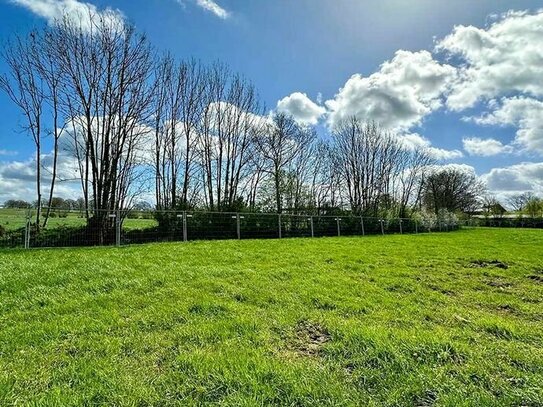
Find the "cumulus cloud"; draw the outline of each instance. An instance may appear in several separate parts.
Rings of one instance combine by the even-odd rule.
[[[0,204],[10,199],[23,199],[28,201],[32,201],[36,199],[36,163],[34,159],[29,159],[20,161],[0,162]],[[78,179],[78,173],[77,164],[73,158],[68,154],[60,152],[57,166],[57,184],[55,187],[55,196],[74,199],[81,195],[80,186]],[[42,192],[45,197],[52,178],[53,153],[41,155],[42,165]]]
[[[543,102],[535,99],[520,96],[518,97],[504,98],[499,102],[494,102],[490,104],[494,111],[472,119],[475,123],[486,125],[499,125],[504,126],[509,125],[517,127],[515,143],[525,150],[543,153]]]
[[[416,133],[408,133],[408,134],[399,135],[399,139],[402,143],[407,149],[424,149],[428,152],[430,156],[436,160],[441,161],[446,161],[461,158],[463,157],[463,153],[458,150],[450,150],[434,147],[431,144],[430,140]]]
[[[78,24],[80,24],[82,29],[90,30],[92,23],[92,19],[97,15],[112,27],[121,27],[124,23],[124,15],[117,9],[107,8],[103,10],[99,10],[95,5],[77,0],[11,0],[11,3],[25,8],[38,16],[47,20],[48,24],[53,25],[57,23],[65,16],[71,19]]]
[[[483,156],[485,157],[497,155],[503,153],[510,153],[513,149],[509,146],[505,145],[499,141],[491,138],[483,139],[475,137],[465,138],[462,140],[464,149],[469,154],[475,156]]]
[[[329,111],[328,122],[332,127],[340,121],[351,116],[356,116],[364,120],[374,120],[389,129],[408,129],[413,126],[421,123],[422,119],[442,105],[441,95],[455,76],[456,69],[452,66],[435,61],[429,51],[412,52],[400,50],[395,53],[393,59],[382,64],[379,71],[374,73],[367,77],[357,74],[353,75],[332,99],[325,102]]]
[[[481,177],[486,183],[489,189],[498,195],[507,195],[512,193],[527,192],[533,192],[539,194],[543,192],[543,162],[538,163],[530,162],[525,162],[502,168],[494,168]]]
[[[305,125],[313,125],[317,124],[320,118],[325,114],[326,110],[323,106],[320,106],[312,101],[305,93],[295,92],[290,95],[282,99],[277,102],[277,111],[287,113],[289,114],[298,122]]]
[[[459,111],[474,106],[478,101],[513,92],[521,92],[536,96],[543,96],[543,46],[543,9],[533,14],[526,12],[509,12],[501,16],[489,26],[484,28],[460,25],[455,27],[452,33],[436,44],[436,50],[464,60],[457,80],[452,87],[447,99],[447,106],[453,110]]]

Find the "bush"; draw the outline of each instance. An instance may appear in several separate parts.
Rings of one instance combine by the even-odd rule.
[[[436,228],[438,224],[438,219],[435,213],[427,211],[420,211],[422,212],[418,212],[413,215],[413,219],[419,223],[425,231],[426,230],[430,230],[430,231]]]
[[[5,230],[4,226],[0,225],[0,237],[3,237],[6,233],[6,228]]]

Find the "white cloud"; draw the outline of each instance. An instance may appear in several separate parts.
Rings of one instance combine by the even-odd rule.
[[[492,24],[484,29],[471,26],[456,26],[452,33],[437,43],[436,50],[443,51],[452,56],[459,57],[463,60],[458,79],[454,84],[447,99],[447,106],[453,110],[459,111],[474,106],[478,101],[495,97],[513,92],[519,92],[537,96],[543,96],[543,46],[543,9],[534,14],[511,11],[501,16]]]
[[[510,98],[504,98],[499,102],[494,102],[489,105],[493,108],[493,112],[471,119],[477,123],[485,125],[512,125],[518,128],[516,132],[515,144],[528,151],[543,153],[543,102],[535,99],[524,97],[512,97]]]
[[[499,141],[491,138],[483,139],[475,137],[470,138],[465,138],[462,140],[464,149],[471,155],[476,156],[483,156],[485,157],[497,155],[503,153],[508,153],[512,152],[512,147],[505,145]]]
[[[0,204],[10,199],[21,199],[32,202],[36,199],[36,167],[35,160],[31,158],[23,161],[18,161],[4,162],[0,163]],[[57,166],[57,182],[55,188],[55,196],[76,199],[81,195],[81,189],[78,177],[77,165],[72,156],[60,152]],[[41,158],[42,162],[42,193],[44,197],[47,196],[51,180],[53,157],[52,153],[47,154],[43,154]]]
[[[430,140],[416,133],[410,133],[398,136],[400,140],[405,147],[409,149],[424,149],[428,152],[430,156],[436,160],[443,161],[451,160],[456,159],[463,157],[463,153],[458,150],[450,150],[434,147],[431,144]]]
[[[311,101],[305,93],[295,92],[290,95],[282,99],[277,102],[277,111],[287,113],[291,115],[298,122],[305,125],[313,125],[317,124],[320,118],[325,114],[326,110],[325,108]]]
[[[196,4],[200,7],[212,13],[216,16],[222,19],[226,19],[230,17],[230,13],[214,1],[212,0],[196,0]]]
[[[90,30],[92,23],[92,19],[97,16],[104,20],[110,27],[121,27],[124,23],[124,15],[117,9],[107,8],[103,10],[99,10],[96,6],[90,3],[82,2],[75,0],[11,0],[12,3],[27,9],[38,16],[47,20],[48,24],[53,25],[57,23],[66,16],[78,24],[80,24],[82,29]]]
[[[440,107],[442,103],[441,98],[442,93],[455,76],[456,69],[450,65],[437,63],[428,51],[413,52],[398,50],[393,59],[382,64],[379,71],[374,73],[367,77],[357,74],[353,75],[332,99],[325,102],[329,112],[328,119],[329,125],[333,126],[340,121],[351,116],[356,116],[363,120],[374,120],[384,127],[390,129],[407,129],[420,123],[423,118]]]
[[[4,149],[0,149],[0,156],[14,156],[18,154],[18,152]]]
[[[498,195],[504,196],[512,193],[527,192],[533,192],[539,194],[543,193],[543,162],[538,163],[528,162],[524,162],[507,167],[501,168],[494,168],[486,174],[481,177],[486,183],[489,189]]]

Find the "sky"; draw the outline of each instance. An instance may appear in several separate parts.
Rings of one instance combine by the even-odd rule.
[[[194,57],[205,62],[220,60],[253,81],[267,110],[287,111],[301,123],[315,125],[321,134],[344,118],[354,115],[364,120],[374,120],[399,135],[411,145],[428,147],[441,165],[455,166],[474,172],[486,182],[489,190],[504,201],[510,195],[528,191],[543,195],[543,10],[541,0],[454,0],[96,0],[0,0],[0,40],[5,41],[16,33],[24,33],[35,27],[51,23],[63,13],[89,8],[102,12],[108,8],[117,16],[134,24],[160,51],[169,51],[178,58]],[[33,199],[32,141],[22,130],[23,117],[5,94],[0,95],[0,203],[11,198]],[[59,193],[77,199],[77,190],[60,184]],[[0,72],[6,72],[6,65],[0,61]]]

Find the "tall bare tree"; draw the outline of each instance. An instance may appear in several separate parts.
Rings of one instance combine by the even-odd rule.
[[[335,163],[345,185],[345,193],[348,199],[352,211],[358,214],[366,214],[377,215],[380,203],[389,199],[393,193],[392,188],[393,180],[399,173],[399,160],[402,155],[402,147],[398,140],[391,134],[384,131],[374,123],[363,124],[357,117],[352,117],[337,126],[333,133]]]
[[[262,113],[254,87],[241,76],[231,74],[226,66],[216,63],[207,71],[206,102],[199,129],[199,158],[203,174],[207,206],[212,209],[227,210],[234,208],[242,197],[241,190],[246,179],[251,175],[249,171],[252,161],[251,153],[255,138],[259,135],[262,130],[263,122]]]
[[[36,228],[40,226],[42,194],[41,177],[42,162],[43,122],[43,113],[45,101],[44,86],[42,78],[35,68],[33,58],[39,45],[36,41],[36,34],[32,32],[28,39],[17,37],[3,49],[2,56],[9,69],[9,74],[0,76],[0,87],[21,110],[25,119],[24,130],[32,137],[35,148],[36,194],[37,199],[36,222]]]
[[[281,213],[283,209],[282,182],[288,176],[289,170],[293,169],[297,160],[307,160],[307,150],[311,148],[311,145],[314,140],[314,133],[305,129],[301,126],[290,116],[284,113],[277,113],[273,115],[272,122],[267,124],[267,131],[261,135],[256,139],[259,152],[259,156],[265,164],[264,170],[272,180],[276,212]]]
[[[89,12],[89,16],[79,21],[65,18],[52,28],[49,36],[50,50],[62,68],[60,72],[63,106],[70,123],[73,153],[79,163],[82,185],[86,206],[92,201],[91,220],[100,232],[98,237],[102,240],[108,223],[108,212],[122,209],[128,203],[141,158],[142,146],[149,132],[145,125],[149,120],[152,93],[149,88],[152,65],[151,49],[145,36],[136,34],[133,27],[122,22]]]

